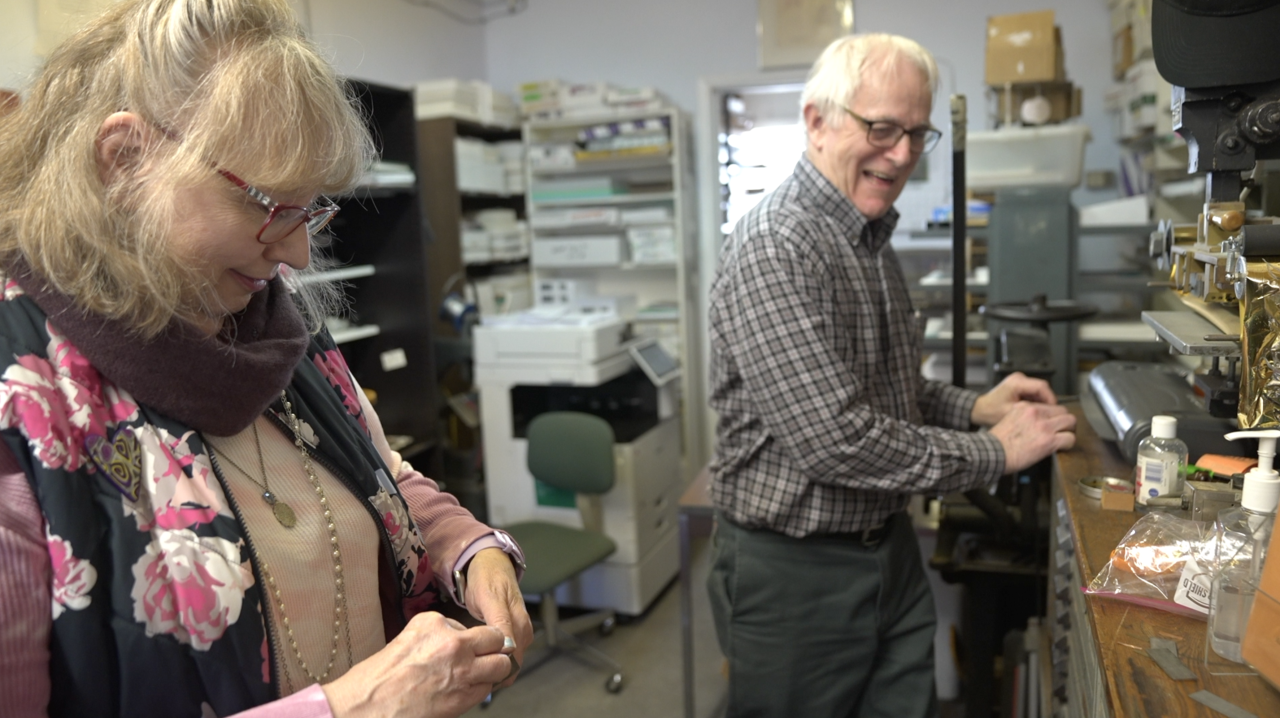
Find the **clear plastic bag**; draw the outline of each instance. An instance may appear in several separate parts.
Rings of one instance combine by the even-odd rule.
[[[1215,560],[1215,538],[1212,524],[1181,518],[1162,512],[1152,512],[1140,518],[1113,551],[1108,562],[1093,579],[1085,590],[1086,594],[1118,599],[1204,620],[1207,616],[1209,600],[1208,587]]]

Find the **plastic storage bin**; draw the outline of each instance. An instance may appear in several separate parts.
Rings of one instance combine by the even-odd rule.
[[[971,190],[991,190],[1012,187],[1041,186],[1059,186],[1074,187],[1081,182],[1085,143],[1091,138],[1088,127],[1079,123],[1031,128],[1008,128],[992,131],[969,132],[966,159],[966,183]]]

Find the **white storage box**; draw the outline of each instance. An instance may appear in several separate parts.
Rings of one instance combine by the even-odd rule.
[[[629,228],[627,232],[631,261],[636,264],[672,264],[677,260],[675,229],[670,225],[655,225],[651,226],[640,226]]]
[[[535,289],[535,303],[539,306],[566,306],[574,304],[577,299],[590,295],[594,290],[594,283],[581,279],[549,278],[542,278],[537,281]]]
[[[609,226],[618,224],[620,220],[620,213],[618,208],[601,207],[588,207],[584,208],[550,209],[538,209],[531,214],[530,225],[536,229],[553,229],[599,225]]]
[[[994,131],[969,132],[966,157],[966,179],[969,190],[990,190],[1011,187],[1038,186],[1077,186],[1081,181],[1085,143],[1090,139],[1088,126],[1080,124],[1066,124],[1033,128],[1006,128]]]
[[[595,363],[623,352],[623,339],[628,323],[619,317],[583,326],[544,324],[529,325],[516,323],[490,325],[486,317],[486,323],[474,329],[474,344],[476,365],[547,363]],[[518,322],[520,317],[514,317],[511,322]]]
[[[615,235],[557,238],[536,238],[532,244],[532,262],[536,267],[545,268],[568,267],[596,267],[617,266],[624,261],[624,245],[622,237]]]
[[[673,219],[671,208],[664,206],[645,207],[622,209],[620,216],[621,223],[630,225],[669,222]]]

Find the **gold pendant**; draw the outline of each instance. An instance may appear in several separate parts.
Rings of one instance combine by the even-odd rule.
[[[286,528],[293,528],[296,524],[296,515],[289,505],[282,501],[277,500],[271,505],[274,516],[279,523]]]

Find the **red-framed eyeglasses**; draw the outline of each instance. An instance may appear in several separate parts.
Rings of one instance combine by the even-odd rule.
[[[229,171],[222,169],[216,169],[219,174],[244,191],[253,199],[268,209],[268,214],[256,236],[257,241],[263,244],[270,244],[281,240],[293,233],[300,226],[305,224],[308,237],[314,236],[326,227],[340,208],[325,197],[321,199],[328,204],[315,208],[311,208],[280,203],[275,200]]]

